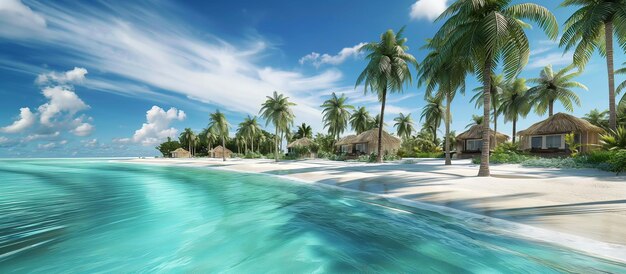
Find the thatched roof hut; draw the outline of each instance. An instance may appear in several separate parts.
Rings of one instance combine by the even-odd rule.
[[[222,158],[225,156],[226,158],[230,158],[232,153],[232,151],[227,148],[225,148],[220,145],[218,145],[218,146],[209,151],[209,155],[213,158]]]
[[[304,137],[296,140],[288,144],[287,148],[300,147],[309,147],[315,144],[314,143],[314,142],[308,138]]]
[[[340,139],[335,145],[340,147],[341,152],[352,154],[369,154],[377,152],[378,142],[378,127],[364,132],[356,136],[351,135]],[[383,130],[382,133],[382,147],[383,153],[395,153],[400,147],[401,143],[400,139],[391,135]]]
[[[190,152],[182,148],[177,148],[177,149],[171,152],[170,153],[172,158],[190,158],[191,156]]]
[[[564,139],[565,134],[575,133],[575,141],[581,144],[581,151],[586,152],[599,145],[599,135],[605,132],[603,129],[590,123],[586,120],[564,113],[558,113],[549,117],[545,120],[539,122],[532,125],[528,128],[517,133],[520,137],[520,148],[537,152],[548,151],[563,151],[568,149]]]
[[[464,154],[468,154],[477,153],[481,151],[482,147],[482,141],[483,125],[474,125],[464,132],[460,134],[456,137],[456,144],[457,156],[460,156]],[[494,148],[497,144],[505,142],[509,139],[508,135],[490,129],[490,148]],[[492,138],[495,134],[496,138]]]

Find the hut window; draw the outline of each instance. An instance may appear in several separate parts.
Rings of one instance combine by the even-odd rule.
[[[350,152],[348,150],[348,145],[342,145],[341,147],[341,151],[342,153],[346,153]]]
[[[466,149],[466,151],[480,151],[482,147],[482,140],[467,140]]]
[[[531,138],[531,148],[536,149],[541,149],[542,147],[542,139],[544,139],[540,136],[536,136]]]
[[[359,152],[366,152],[366,144],[356,144],[356,151]]]
[[[553,135],[551,136],[546,136],[546,147],[549,148],[560,148],[561,146],[561,135]]]

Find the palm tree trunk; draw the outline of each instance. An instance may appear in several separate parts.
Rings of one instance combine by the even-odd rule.
[[[222,134],[222,151],[223,161],[226,161],[225,152],[225,138]]]
[[[605,24],[605,39],[606,49],[607,67],[608,73],[609,95],[609,127],[614,130],[616,129],[616,114],[615,93],[614,78],[613,41],[613,22],[608,20]]]
[[[495,147],[496,146],[498,145],[497,142],[496,133],[497,135],[497,123],[498,117],[497,112],[495,106],[494,107],[494,131],[493,135]]]
[[[490,121],[489,123],[491,108],[491,103],[490,101],[491,97],[490,93],[491,81],[491,72],[492,62],[491,57],[488,57],[485,62],[485,66],[483,69],[483,80],[484,88],[483,101],[484,99],[483,108],[483,113],[484,119],[483,123],[482,142],[483,140],[481,155],[481,162],[479,170],[478,176],[485,177],[490,176],[489,164],[490,148],[489,139],[490,141]]]
[[[277,124],[276,127],[275,133],[276,133],[274,140],[275,145],[275,149],[274,153],[275,155],[275,162],[278,162],[278,140],[279,132]]]
[[[446,108],[445,133],[445,165],[451,165],[450,144],[450,140],[449,136],[450,132],[451,114],[451,101],[452,99],[449,93],[448,93],[446,97],[447,104]]]
[[[513,121],[513,126],[512,124],[513,129],[512,136],[512,143],[515,144],[516,142],[516,124],[517,118],[514,118]]]
[[[377,159],[375,160],[379,163],[383,163],[382,158],[383,160],[382,153],[382,134],[384,123],[384,114],[386,99],[387,88],[385,87],[384,86],[382,93],[381,109],[380,116],[378,135]]]
[[[553,116],[554,108],[554,100],[550,100],[549,103],[549,117]]]

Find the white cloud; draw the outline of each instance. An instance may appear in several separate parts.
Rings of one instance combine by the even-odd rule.
[[[55,148],[58,145],[54,142],[50,142],[50,143],[43,144],[39,144],[38,147],[40,149],[48,150],[49,149]]]
[[[46,21],[44,17],[38,13],[34,12],[31,8],[25,5],[19,0],[2,0],[0,3],[0,28],[0,35],[4,36],[22,38],[27,38],[35,33],[41,32],[42,30],[46,28]]]
[[[526,68],[542,68],[548,65],[559,66],[565,66],[570,65],[573,61],[573,52],[568,52],[564,54],[559,52],[555,53],[550,53],[540,56],[536,56],[541,54],[539,54],[532,56]]]
[[[52,126],[54,122],[51,120],[59,114],[65,112],[72,116],[78,112],[89,108],[89,106],[82,101],[75,93],[67,87],[63,86],[55,86],[53,87],[47,87],[43,89],[43,95],[50,101],[38,107],[40,115],[40,123],[47,126]]]
[[[4,144],[10,141],[9,140],[7,137],[1,136],[0,136],[0,145]]]
[[[54,139],[59,136],[60,136],[60,131],[57,131],[52,133],[46,134],[31,134],[27,136],[23,139],[24,142],[28,142],[36,140],[45,139]]]
[[[126,143],[130,142],[139,143],[145,146],[153,145],[157,144],[168,137],[174,137],[178,132],[178,130],[170,126],[173,121],[182,121],[187,117],[184,111],[171,108],[167,111],[157,106],[153,106],[146,114],[147,123],[144,123],[140,129],[136,130],[132,138],[122,138],[114,139],[114,142],[121,143]]]
[[[36,79],[36,83],[41,85],[52,84],[65,84],[80,83],[84,81],[85,77],[88,72],[85,68],[74,67],[74,69],[61,73],[52,71],[47,73],[40,74]]]
[[[316,52],[313,52],[301,58],[299,61],[300,64],[304,64],[308,62],[313,64],[316,68],[324,64],[338,65],[342,63],[351,57],[357,57],[359,54],[359,49],[367,43],[360,43],[352,47],[347,47],[342,49],[339,53],[335,55],[326,54],[320,54]]]
[[[0,128],[0,132],[9,133],[18,133],[23,131],[31,127],[35,123],[36,119],[35,114],[31,112],[30,108],[25,107],[20,109],[20,116],[18,120],[14,121],[11,125],[4,127]]]
[[[77,127],[71,130],[72,133],[77,136],[89,136],[92,132],[94,130],[94,126],[88,123],[80,123]]]
[[[82,140],[81,143],[86,147],[92,148],[97,146],[98,144],[98,140],[94,138],[95,139],[86,140]]]
[[[444,12],[447,7],[447,0],[419,0],[414,3],[411,7],[410,15],[411,19],[427,19],[431,21],[435,19]]]

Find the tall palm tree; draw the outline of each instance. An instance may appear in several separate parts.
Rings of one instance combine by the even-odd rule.
[[[262,129],[258,123],[258,119],[256,116],[252,117],[249,114],[239,125],[238,132],[246,139],[245,146],[245,153],[248,153],[247,146],[248,141],[250,142],[251,148],[254,153],[254,139],[258,136]]]
[[[371,42],[361,47],[359,51],[364,51],[368,53],[366,57],[368,64],[356,81],[356,86],[363,83],[365,92],[371,91],[377,94],[381,105],[380,118],[378,132],[377,162],[382,163],[382,136],[384,115],[387,93],[402,92],[404,86],[412,83],[412,77],[409,69],[409,65],[413,65],[417,69],[417,60],[410,54],[406,53],[408,46],[405,46],[407,39],[402,36],[405,28],[401,28],[397,33],[390,29],[382,34],[379,42]]]
[[[445,122],[444,148],[445,156],[445,165],[451,165],[451,153],[450,155],[451,146],[450,129],[452,120],[451,109],[451,104],[457,92],[464,94],[465,90],[465,79],[468,71],[473,71],[472,65],[467,58],[452,55],[442,56],[439,49],[442,46],[434,44],[430,39],[424,48],[431,50],[422,63],[419,73],[419,85],[426,84],[426,98],[433,96],[433,91],[438,88],[434,96],[446,99],[446,108],[444,120]]]
[[[353,112],[350,118],[350,124],[353,130],[358,134],[359,134],[369,129],[369,124],[371,123],[372,119],[372,118],[369,113],[366,109],[365,107],[361,107],[359,108]]]
[[[382,123],[384,127],[388,126],[381,118],[380,114],[376,114],[374,117],[369,120],[367,130],[369,130],[379,128],[381,123]]]
[[[224,114],[217,110],[209,115],[210,120],[209,127],[212,128],[215,133],[221,138],[222,144],[222,149],[223,161],[226,161],[225,152],[225,141],[229,134],[229,128],[230,126]]]
[[[608,110],[600,111],[597,109],[593,109],[582,118],[593,124],[606,130],[607,128],[608,130]]]
[[[185,128],[185,130],[181,133],[180,138],[181,144],[183,144],[183,143],[187,145],[187,148],[191,156],[192,154],[192,146],[193,140],[195,135],[191,128]]]
[[[491,77],[490,100],[492,108],[492,112],[494,129],[494,134],[492,138],[496,139],[496,135],[499,115],[501,114],[500,106],[501,104],[500,99],[506,87],[507,83],[502,74],[496,75],[492,74]],[[476,108],[483,107],[484,101],[483,94],[483,87],[478,87],[473,90],[476,94],[472,97],[470,101],[475,103]],[[496,140],[496,146],[497,144],[497,138]]]
[[[409,114],[405,116],[403,113],[399,113],[398,117],[394,118],[395,123],[394,126],[397,130],[397,135],[405,140],[407,140],[412,134],[415,130],[415,125],[410,113]]]
[[[511,121],[512,123],[512,142],[516,143],[516,128],[517,122],[520,117],[526,117],[530,111],[531,105],[526,94],[528,88],[526,85],[526,80],[523,78],[518,78],[508,83],[500,99],[500,112],[504,117],[504,122]]]
[[[530,53],[529,42],[524,29],[530,26],[522,20],[526,19],[535,22],[552,39],[556,39],[558,35],[558,26],[555,16],[547,9],[537,4],[529,3],[510,5],[511,0],[464,0],[452,3],[440,16],[437,20],[447,19],[435,35],[433,39],[435,44],[442,45],[440,50],[442,55],[467,56],[476,69],[476,73],[483,83],[483,114],[484,118],[483,143],[479,176],[489,176],[489,145],[490,131],[489,124],[491,105],[490,99],[491,77],[498,62],[502,60],[502,67],[507,78],[513,78],[518,75],[527,63]]]
[[[616,130],[616,111],[613,54],[614,54],[613,44],[614,36],[618,36],[618,42],[622,48],[626,48],[626,0],[566,0],[560,5],[564,7],[574,6],[581,7],[571,15],[566,21],[564,25],[564,32],[561,38],[560,45],[567,51],[575,47],[573,61],[579,68],[583,68],[588,62],[592,56],[593,52],[597,49],[602,56],[606,57],[609,93],[609,127]]]
[[[210,126],[205,129],[206,130],[205,135],[207,142],[208,146],[208,150],[209,150],[213,149],[212,145],[217,142],[217,137],[213,129]]]
[[[272,97],[268,96],[265,102],[262,105],[260,112],[262,118],[266,119],[266,125],[272,123],[275,128],[275,136],[274,140],[275,148],[274,152],[275,156],[275,161],[278,162],[279,140],[283,133],[289,131],[289,129],[293,124],[295,117],[291,108],[297,104],[288,101],[289,97],[286,97],[282,94],[278,94],[275,90]]]
[[[437,138],[437,131],[445,117],[445,112],[443,104],[443,98],[439,97],[426,97],[426,104],[423,108],[421,114],[420,121],[423,120],[426,127],[430,129],[434,140],[438,139]]]
[[[312,138],[313,136],[313,132],[311,126],[307,125],[306,123],[302,123],[301,125],[297,127],[297,132],[296,130],[295,138],[299,139],[302,138]]]
[[[567,111],[571,112],[574,110],[573,103],[580,107],[580,99],[572,89],[573,88],[581,88],[587,91],[587,87],[580,83],[572,80],[577,76],[580,75],[580,71],[569,73],[575,66],[571,65],[564,68],[555,73],[553,70],[551,65],[547,65],[540,73],[539,78],[532,78],[527,81],[537,84],[536,86],[532,87],[528,90],[529,95],[535,108],[535,112],[540,115],[544,115],[547,110],[550,117],[554,114],[554,104],[557,100],[564,106]]]
[[[328,133],[333,136],[336,140],[340,138],[339,137],[345,130],[348,126],[350,115],[349,109],[350,110],[355,108],[351,105],[347,104],[346,102],[348,98],[343,93],[340,98],[333,92],[330,99],[326,100],[321,106],[323,109],[322,113],[323,115],[324,127],[328,129]]]

